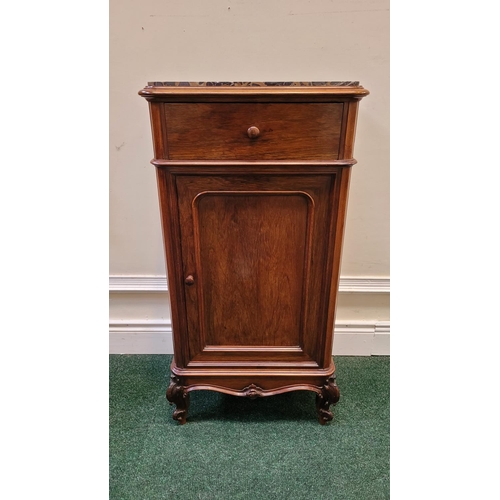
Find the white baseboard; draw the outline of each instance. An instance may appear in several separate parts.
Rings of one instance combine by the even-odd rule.
[[[171,324],[166,322],[112,322],[110,326],[110,354],[173,354],[172,333]],[[390,355],[390,327],[389,322],[355,322],[349,323],[343,322],[336,324],[334,334],[334,344],[333,355],[363,356],[378,355]]]
[[[171,323],[163,322],[110,322],[109,329],[109,354],[173,354],[172,331]]]
[[[119,275],[109,276],[109,292],[167,292],[168,288],[166,276]],[[361,278],[341,277],[339,285],[339,293],[390,293],[390,278]]]
[[[129,318],[131,320],[110,320],[110,354],[173,354],[172,335],[172,328],[169,320],[141,320]],[[389,355],[390,347],[390,335],[389,322],[369,321],[358,321],[354,320],[350,322],[337,322],[335,327],[334,354],[341,355],[367,356],[372,355]],[[165,276],[125,275],[115,275],[109,277],[109,290],[113,295],[115,300],[120,297],[133,301],[126,306],[134,309],[140,302],[137,298],[133,298],[132,293],[146,294],[159,292],[164,293],[168,292],[167,280]],[[360,278],[340,277],[339,293],[370,294],[390,293],[390,279],[374,277]],[[148,317],[157,317],[154,308],[147,311]],[[122,317],[124,312],[128,315],[127,311],[122,309],[118,317]]]
[[[390,322],[378,322],[374,323],[364,322],[358,322],[346,323],[344,322],[335,324],[333,354],[336,355],[359,356],[384,355],[390,355]]]

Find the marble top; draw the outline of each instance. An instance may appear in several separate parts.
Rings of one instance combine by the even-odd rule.
[[[148,82],[148,86],[155,87],[236,87],[274,87],[278,86],[285,87],[359,87],[359,81],[326,81],[304,82],[160,82],[156,81],[154,82]]]

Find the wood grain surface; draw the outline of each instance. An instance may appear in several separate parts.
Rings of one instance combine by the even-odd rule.
[[[329,407],[337,403],[340,393],[335,381],[335,367],[331,357],[335,314],[351,167],[357,162],[353,158],[358,101],[369,92],[358,86],[172,86],[147,87],[139,93],[149,101],[160,207],[171,303],[174,347],[173,375],[167,394],[168,399],[177,406],[173,416],[181,424],[186,423],[190,393],[194,390],[212,390],[249,398],[268,396],[295,390],[315,391],[319,422],[324,424],[334,418]]]
[[[300,103],[294,104],[277,103],[164,103],[167,128],[167,139],[169,146],[169,160],[283,160],[290,159],[329,160],[338,159],[341,119],[344,105],[340,103]],[[258,128],[259,134],[254,138],[248,137],[248,130],[253,127]]]

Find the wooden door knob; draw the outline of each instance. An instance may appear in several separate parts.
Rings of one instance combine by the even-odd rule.
[[[188,275],[185,279],[185,284],[189,286],[193,285],[195,281],[193,276],[192,275]]]
[[[258,137],[260,135],[260,131],[258,127],[252,126],[248,128],[247,133],[247,134],[250,139],[254,139]]]

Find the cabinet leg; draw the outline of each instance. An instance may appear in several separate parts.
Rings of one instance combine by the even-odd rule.
[[[329,408],[331,405],[335,405],[338,401],[340,397],[340,392],[336,382],[336,377],[335,374],[328,378],[322,388],[321,394],[317,394],[316,399],[316,405],[320,424],[323,425],[332,420],[333,419],[333,415]]]
[[[182,384],[180,378],[174,375],[171,375],[171,381],[166,393],[166,397],[169,402],[176,405],[173,415],[173,419],[178,421],[182,425],[186,423],[190,397],[184,386]]]

